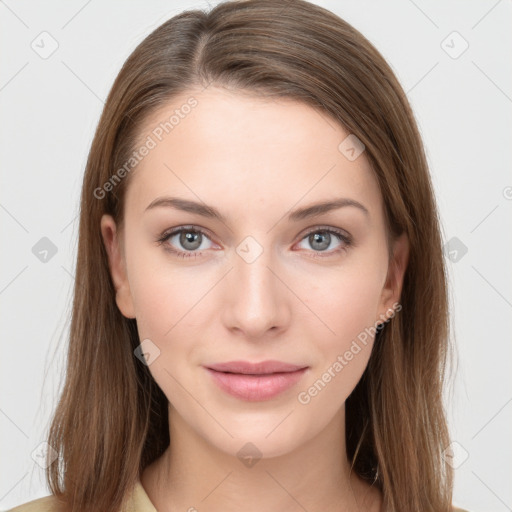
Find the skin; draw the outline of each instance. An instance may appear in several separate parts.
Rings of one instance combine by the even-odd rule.
[[[125,223],[120,231],[109,215],[102,217],[101,228],[115,288],[117,305],[124,316],[136,319],[141,340],[150,339],[161,352],[148,368],[169,400],[170,448],[141,474],[141,482],[157,510],[248,511],[275,510],[342,511],[381,510],[382,494],[350,472],[345,443],[345,400],[357,384],[367,364],[373,344],[373,337],[307,405],[298,402],[298,394],[313,385],[365,328],[377,325],[399,300],[408,254],[408,242],[404,235],[393,244],[394,257],[389,260],[382,197],[375,177],[364,153],[351,162],[337,148],[349,133],[327,116],[302,103],[286,99],[276,101],[211,86],[204,91],[193,91],[176,98],[151,116],[140,130],[140,141],[192,95],[199,103],[138,165],[132,175],[125,202]],[[261,361],[271,359],[310,367],[297,385],[269,401],[247,402],[221,392],[202,365],[235,360]],[[203,202],[216,208],[226,217],[226,223],[168,207],[145,208],[162,195]],[[290,210],[341,197],[353,199],[366,207],[368,214],[350,205],[294,223],[286,220]],[[179,233],[160,245],[156,239],[169,228],[192,225],[207,230],[199,250],[180,243]],[[354,239],[349,247],[332,233],[324,251],[307,233],[315,227],[342,229]],[[254,238],[264,251],[250,264],[235,250],[248,235]],[[236,453],[250,441],[263,455],[251,468],[243,464]],[[168,247],[184,252],[201,252],[200,256],[182,259],[169,252]]]

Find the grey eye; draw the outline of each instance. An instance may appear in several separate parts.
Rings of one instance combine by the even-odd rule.
[[[203,234],[191,231],[181,231],[179,238],[179,242],[184,249],[193,250],[198,249],[201,245]]]
[[[322,251],[326,250],[329,246],[331,241],[331,234],[327,232],[318,232],[312,233],[308,236],[308,240],[312,247],[317,250]]]

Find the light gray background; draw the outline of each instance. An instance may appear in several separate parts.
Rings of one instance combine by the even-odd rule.
[[[35,2],[0,0],[1,67],[0,72],[0,105],[2,116],[0,143],[2,173],[0,195],[1,256],[0,291],[2,353],[0,360],[0,508],[4,509],[47,494],[42,471],[30,455],[40,447],[61,386],[75,255],[79,194],[86,157],[104,101],[119,68],[137,44],[157,26],[186,8],[207,7],[206,1],[101,2],[97,0]],[[452,316],[459,363],[449,401],[451,430],[455,445],[456,486],[454,503],[474,511],[512,511],[511,461],[512,457],[511,314],[512,307],[511,266],[512,183],[510,146],[512,142],[511,1],[450,1],[400,0],[388,1],[315,1],[347,20],[375,44],[394,69],[413,106],[424,139],[442,217],[443,235],[452,252],[447,258],[450,273]],[[43,263],[31,250],[42,237],[50,238],[58,252]],[[52,38],[59,44],[57,50],[45,60],[37,53],[51,50]]]

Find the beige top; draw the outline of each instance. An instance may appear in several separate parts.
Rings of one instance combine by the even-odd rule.
[[[131,498],[122,512],[157,512],[140,481],[137,481]],[[26,503],[9,510],[6,512],[59,512],[59,503],[53,495],[49,495]],[[469,511],[454,507],[452,512],[467,512]]]
[[[157,512],[140,481],[137,481],[134,487],[133,493],[126,506],[123,510],[123,512]],[[45,497],[39,498],[23,504],[7,511],[8,512],[59,512],[60,508],[59,503],[53,494]]]

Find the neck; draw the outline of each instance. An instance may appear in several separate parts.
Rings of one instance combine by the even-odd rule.
[[[268,458],[264,455],[244,458],[219,450],[190,428],[174,408],[169,407],[170,445],[160,458],[146,468],[140,480],[158,512],[177,510],[199,510],[231,512],[243,510],[248,512],[266,510],[315,511],[313,510],[348,512],[363,510],[379,512],[381,500],[379,491],[370,487],[351,471],[346,455],[344,407],[340,411],[320,434],[285,455]],[[252,456],[250,447],[246,452]]]

